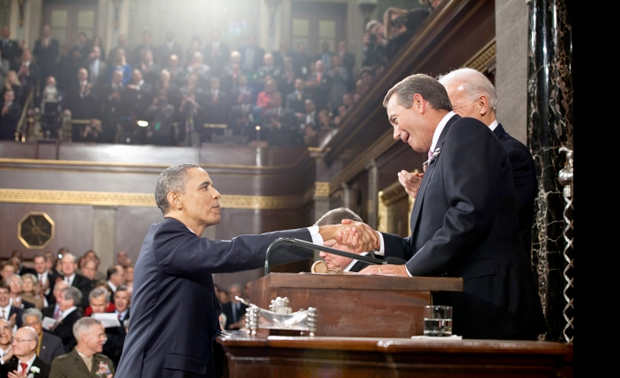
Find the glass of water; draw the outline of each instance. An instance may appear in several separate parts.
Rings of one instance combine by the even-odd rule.
[[[432,305],[427,305],[424,309],[424,313],[423,317],[424,321],[424,336],[443,337],[448,337],[452,335],[452,306]]]

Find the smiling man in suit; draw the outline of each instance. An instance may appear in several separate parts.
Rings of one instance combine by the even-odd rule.
[[[406,238],[382,232],[381,254],[408,260],[405,265],[372,265],[361,271],[367,274],[388,274],[404,276],[440,276],[463,277],[463,293],[436,293],[433,303],[454,306],[454,333],[466,338],[493,339],[535,339],[546,327],[530,266],[521,241],[518,224],[517,202],[509,157],[501,143],[484,123],[472,118],[462,118],[453,112],[445,87],[435,79],[423,74],[408,76],[388,91],[383,103],[387,110],[388,118],[394,129],[393,137],[409,145],[414,151],[430,155],[427,166],[411,215],[412,235]]]
[[[5,363],[0,365],[0,378],[9,377],[10,372],[12,377],[27,377],[48,378],[50,371],[50,364],[38,357],[36,353],[38,341],[37,331],[31,327],[26,326],[18,329],[13,335],[11,353],[14,357]]]
[[[259,235],[241,235],[228,240],[214,240],[200,237],[207,227],[217,225],[221,220],[219,200],[221,196],[208,173],[196,164],[182,164],[167,168],[160,175],[155,186],[155,200],[165,219],[163,223],[152,225],[146,236],[135,266],[131,319],[121,358],[115,378],[215,377],[215,362],[213,356],[213,342],[221,330],[218,317],[222,310],[215,293],[212,274],[264,267],[267,247],[280,237],[291,237],[322,244],[323,240],[336,239],[345,231],[356,230],[350,246],[362,250],[378,244],[377,235],[365,224],[316,226],[293,230],[272,232]],[[310,257],[311,252],[286,246],[270,260],[272,264],[298,260]]]
[[[51,364],[54,358],[65,353],[64,347],[61,339],[54,335],[48,332],[43,332],[42,323],[42,319],[43,317],[41,311],[35,308],[31,308],[24,311],[22,315],[23,326],[33,327],[37,333],[38,337],[38,341],[36,353],[44,361]]]
[[[65,352],[71,351],[76,344],[76,340],[73,334],[73,326],[79,319],[83,317],[83,312],[81,308],[77,307],[81,300],[81,293],[77,288],[70,286],[63,288],[58,300],[58,304],[60,312],[60,316],[50,332],[61,339],[64,346]]]

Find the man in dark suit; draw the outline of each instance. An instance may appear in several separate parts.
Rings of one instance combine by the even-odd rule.
[[[312,92],[311,98],[316,106],[317,110],[328,109],[328,105],[329,93],[332,86],[333,80],[328,73],[322,60],[316,60],[315,67],[316,71],[310,75],[306,83],[307,88]]]
[[[238,283],[230,285],[228,290],[230,297],[230,302],[222,304],[223,313],[226,317],[225,330],[237,330],[242,328],[241,318],[246,314],[247,305],[241,302],[236,299],[237,296],[243,298],[241,287]]]
[[[121,325],[118,327],[109,327],[105,329],[107,340],[103,348],[103,353],[113,361],[115,368],[117,368],[122,353],[124,341],[127,334],[127,329],[125,325],[130,319],[130,295],[127,286],[122,285],[118,287],[114,295],[114,313],[116,314]]]
[[[423,74],[408,76],[389,90],[384,100],[389,120],[394,128],[394,138],[402,140],[416,151],[430,155],[411,215],[412,235],[406,238],[384,233],[379,251],[387,257],[391,256],[408,260],[405,265],[372,265],[361,271],[367,274],[390,274],[404,276],[441,276],[462,277],[464,282],[463,293],[436,293],[433,303],[454,306],[454,333],[466,338],[497,339],[535,339],[546,327],[530,266],[520,238],[518,223],[517,203],[509,158],[503,146],[485,124],[473,118],[462,118],[454,113],[445,88],[435,79]]]
[[[90,378],[109,377],[113,375],[115,371],[112,361],[106,356],[101,354],[105,340],[105,329],[99,320],[89,317],[84,317],[76,322],[74,336],[78,343],[71,350],[71,351],[55,359],[51,365],[50,378]]]
[[[15,374],[16,376],[44,378],[48,378],[50,371],[50,364],[37,356],[36,352],[38,341],[38,337],[36,331],[30,327],[23,327],[14,332],[12,343],[12,349],[10,353],[13,355],[13,358],[0,365],[0,377],[5,378],[9,376],[9,373]]]
[[[162,66],[168,63],[171,55],[176,55],[181,60],[184,55],[182,46],[176,41],[174,31],[168,30],[166,33],[166,41],[159,46],[158,51],[158,58],[157,63]]]
[[[45,25],[42,29],[42,34],[40,38],[35,41],[35,44],[32,52],[40,69],[39,76],[40,83],[44,83],[46,78],[50,76],[56,76],[56,63],[60,53],[60,45],[58,40],[52,37],[51,27],[49,25]]]
[[[305,82],[302,78],[295,79],[294,87],[294,91],[286,95],[285,107],[295,112],[296,116],[300,119],[305,112],[305,101],[311,98],[309,92],[305,90]]]
[[[15,40],[10,39],[10,28],[7,26],[3,26],[1,32],[0,48],[1,54],[4,59],[8,60],[10,65],[10,69],[17,70],[18,64],[18,59],[22,56],[22,51],[25,41],[19,43]]]
[[[299,130],[297,120],[293,111],[282,106],[282,96],[280,92],[275,92],[270,100],[270,109],[266,111],[263,120],[263,124],[261,130],[264,130],[265,135],[264,139],[267,140],[270,146],[293,146],[302,144],[302,136]]]
[[[77,273],[77,259],[72,253],[65,253],[61,260],[61,272],[63,276],[62,279],[69,284],[69,285],[78,289],[82,295],[80,299],[74,305],[79,306],[84,310],[88,305],[88,295],[92,287],[92,281],[82,275]]]
[[[11,326],[16,325],[20,328],[22,325],[22,314],[24,310],[20,307],[15,306],[11,303],[10,298],[10,288],[3,283],[0,283],[0,318],[5,320],[9,322]]]
[[[43,332],[42,321],[43,317],[42,312],[35,308],[31,308],[23,311],[22,318],[23,326],[31,327],[37,332],[38,338],[36,353],[40,358],[46,362],[51,364],[54,358],[65,353],[64,347],[61,339],[58,337],[48,332]]]
[[[5,90],[2,101],[0,104],[0,140],[15,140],[15,135],[21,113],[21,107],[15,99],[15,92],[12,90]]]
[[[252,73],[257,71],[259,67],[263,66],[263,61],[265,53],[265,50],[256,44],[256,39],[254,35],[250,35],[248,38],[247,44],[240,49],[241,57],[241,67],[244,73]]]
[[[59,309],[61,313],[60,317],[52,328],[51,333],[61,339],[66,353],[70,352],[76,344],[76,339],[73,334],[73,326],[77,320],[83,317],[83,310],[76,306],[78,306],[82,299],[82,293],[76,287],[71,286],[63,288],[58,303]]]
[[[478,119],[490,128],[504,146],[510,160],[517,198],[518,208],[519,226],[523,244],[528,258],[531,252],[531,232],[534,220],[534,202],[538,192],[536,173],[533,158],[526,146],[508,134],[496,119],[495,110],[499,98],[491,81],[479,71],[469,68],[460,68],[438,78],[446,89],[455,113],[463,117],[470,117]],[[413,197],[419,186],[421,175],[414,175],[402,170],[399,174],[399,179],[409,194]]]
[[[212,240],[200,237],[207,227],[218,224],[221,220],[219,203],[220,193],[215,189],[208,173],[195,164],[182,164],[167,168],[159,176],[155,190],[156,201],[165,218],[163,223],[151,225],[136,262],[132,298],[132,317],[123,352],[115,378],[166,377],[178,376],[213,377],[215,365],[212,352],[213,342],[220,331],[219,316],[221,307],[214,290],[212,274],[264,267],[266,248],[279,237],[294,237],[322,244],[323,240],[335,238],[348,228],[344,225],[334,225],[268,233],[260,235],[243,235],[227,240]],[[350,246],[363,250],[377,243],[377,235],[362,224],[354,224],[359,240]],[[309,252],[286,248],[273,257],[273,263],[309,258]]]

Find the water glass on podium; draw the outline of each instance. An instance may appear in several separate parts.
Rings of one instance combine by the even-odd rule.
[[[441,337],[450,337],[452,334],[452,306],[432,305],[427,305],[424,309],[424,314],[423,318],[424,322],[424,336]]]

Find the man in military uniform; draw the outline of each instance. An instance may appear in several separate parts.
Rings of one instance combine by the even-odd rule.
[[[115,372],[113,363],[110,359],[101,353],[106,339],[105,328],[99,320],[91,317],[83,317],[74,324],[73,330],[77,343],[74,349],[70,352],[54,359],[51,366],[50,378],[95,378],[104,377],[111,378]]]

